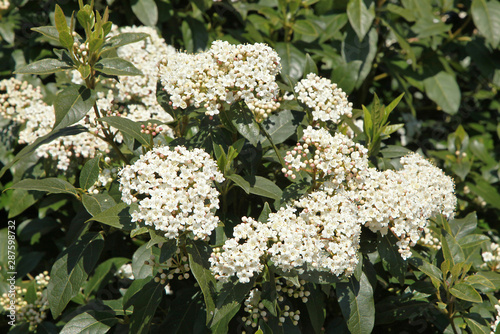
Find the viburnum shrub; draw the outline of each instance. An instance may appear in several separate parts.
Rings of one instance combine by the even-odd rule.
[[[34,29],[63,47],[54,51],[58,58],[39,60],[17,69],[16,74],[58,74],[61,85],[52,106],[44,102],[41,89],[14,77],[0,81],[0,113],[19,134],[18,143],[27,145],[2,169],[1,174],[34,156],[44,159],[47,172],[41,177],[19,179],[9,188],[27,192],[45,192],[70,199],[77,213],[67,232],[68,237],[50,271],[20,283],[17,305],[18,324],[31,331],[48,322],[65,334],[93,327],[99,334],[111,329],[133,333],[158,332],[201,332],[318,333],[348,330],[354,334],[389,328],[394,317],[411,320],[422,318],[432,325],[433,331],[487,333],[498,325],[499,246],[491,242],[480,248],[489,238],[476,232],[475,214],[454,220],[456,201],[454,180],[419,153],[382,143],[403,124],[391,125],[388,120],[402,96],[384,106],[375,95],[372,107],[354,111],[346,93],[329,79],[307,72],[300,81],[282,74],[279,54],[264,43],[235,45],[218,39],[205,51],[194,54],[174,50],[150,27],[113,27],[107,9],[102,14],[80,1],[80,8],[68,24],[61,8],[56,5],[54,25]],[[110,240],[120,240],[122,256],[110,256]],[[380,152],[391,158],[390,163],[379,163]],[[4,310],[10,303],[7,293],[0,300]]]

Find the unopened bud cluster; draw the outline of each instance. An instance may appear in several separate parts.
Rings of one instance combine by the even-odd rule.
[[[339,88],[327,78],[323,78],[313,73],[309,73],[306,78],[299,81],[294,89],[298,96],[298,100],[305,104],[308,107],[312,109],[313,120],[326,122],[330,121],[334,123],[340,123],[340,115],[352,116],[352,104],[348,101],[346,93]]]
[[[192,55],[180,52],[165,59],[160,66],[160,80],[165,90],[170,96],[170,101],[173,108],[185,109],[190,106],[206,109],[206,114],[212,116],[217,115],[224,108],[224,104],[229,105],[236,101],[244,101],[249,109],[253,112],[257,121],[261,121],[281,106],[278,100],[279,87],[276,82],[276,76],[281,70],[280,59],[277,53],[267,45],[261,43],[242,45],[232,45],[224,41],[215,41],[208,51]]]
[[[49,306],[46,294],[46,289],[48,285],[50,278],[47,271],[45,271],[34,278],[36,289],[36,300],[32,303],[28,303],[25,299],[28,289],[19,287],[16,288],[16,299],[15,303],[16,311],[16,321],[20,323],[28,322],[30,331],[35,331],[38,325],[43,322],[46,317]],[[8,293],[4,293],[0,298],[0,305],[6,310],[11,304],[10,298]]]
[[[141,133],[148,134],[152,135],[153,137],[160,133],[163,129],[162,127],[155,123],[153,124],[149,122],[147,125],[142,124],[141,127]]]
[[[187,255],[182,252],[178,247],[174,255],[163,263],[158,265],[162,266],[158,271],[160,275],[157,281],[162,284],[166,284],[166,280],[173,280],[176,276],[178,280],[184,280],[190,277],[190,268]]]
[[[278,294],[278,301],[280,302],[284,301],[284,296],[291,298],[300,299],[305,304],[308,300],[309,295],[310,297],[310,292],[305,289],[306,280],[299,280],[299,284],[298,288],[295,284],[288,280],[284,284],[282,280],[276,280],[276,290]]]
[[[216,162],[202,149],[195,149],[191,151],[182,146],[171,148],[166,146],[155,148],[140,157],[134,164],[127,166],[119,172],[120,189],[123,201],[128,204],[137,203],[139,208],[132,212],[132,221],[139,222],[149,226],[153,226],[156,230],[164,232],[165,237],[172,239],[185,232],[192,232],[195,238],[207,239],[220,220],[213,212],[219,207],[218,192],[213,182],[222,182],[224,178],[217,168]]]

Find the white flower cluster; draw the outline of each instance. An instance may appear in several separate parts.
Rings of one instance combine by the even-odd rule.
[[[173,107],[184,109],[190,106],[206,108],[206,114],[212,116],[218,114],[223,107],[223,103],[231,104],[235,101],[243,100],[254,115],[257,121],[261,121],[280,106],[277,97],[279,90],[276,80],[276,76],[281,69],[280,59],[277,53],[267,45],[259,43],[244,45],[232,45],[224,41],[214,41],[208,51],[192,55],[180,52],[164,60],[160,67],[160,80],[165,90],[169,95]]]
[[[387,170],[382,172],[370,168],[361,190],[355,194],[360,212],[366,222],[366,226],[374,232],[379,232],[383,235],[390,231],[399,239],[398,243],[400,255],[405,259],[411,256],[410,248],[418,242],[429,218],[438,214],[443,214],[449,219],[453,218],[456,204],[456,198],[454,194],[454,184],[452,179],[446,176],[442,170],[432,165],[429,161],[414,153],[399,159],[403,168],[397,171]]]
[[[10,4],[11,3],[7,0],[0,0],[0,10],[5,10],[9,8]]]
[[[43,322],[47,315],[46,313],[49,308],[49,306],[45,291],[50,279],[47,270],[35,277],[36,287],[36,299],[33,303],[29,303],[24,299],[27,292],[27,288],[16,287],[16,300],[14,304],[16,308],[16,320],[21,323],[26,321],[29,325],[29,331],[35,331],[38,325]],[[5,310],[12,304],[8,293],[4,293],[0,298],[0,304]]]
[[[164,39],[159,36],[157,31],[153,28],[145,26],[136,27],[136,26],[119,28],[110,35],[116,35],[120,33],[145,33],[150,35],[145,40],[130,44],[125,45],[117,49],[118,56],[133,63],[145,75],[139,76],[126,76],[120,77],[120,82],[114,84],[117,91],[116,101],[126,104],[123,115],[134,121],[142,121],[153,119],[166,123],[171,121],[172,117],[158,104],[156,97],[156,89],[158,77],[158,65],[160,60],[166,58],[174,57],[176,53],[175,48],[165,43]]]
[[[366,171],[368,167],[367,149],[361,145],[354,142],[345,135],[337,132],[333,137],[325,128],[315,129],[310,126],[304,130],[303,139],[303,143],[297,143],[293,150],[287,152],[284,159],[287,167],[282,170],[285,176],[295,178],[294,171],[297,172],[303,170],[311,174],[317,180],[324,182],[322,189],[330,193],[336,190],[344,183],[350,188],[357,188],[358,184],[363,180],[363,175]]]
[[[196,238],[206,239],[219,222],[219,218],[212,212],[219,207],[218,190],[213,186],[213,181],[220,182],[224,180],[223,175],[218,171],[216,162],[202,149],[195,149],[191,151],[182,146],[178,146],[172,149],[166,146],[156,148],[141,156],[134,164],[127,166],[119,172],[120,189],[122,193],[122,200],[128,204],[138,202],[138,209],[132,213],[132,220],[152,226],[157,230],[164,232],[166,237],[171,239],[186,231],[192,232]]]
[[[260,273],[263,267],[261,257],[266,256],[278,267],[285,272],[293,270],[302,273],[305,267],[327,270],[337,275],[351,275],[358,261],[357,255],[361,225],[356,214],[356,206],[340,193],[332,196],[320,191],[303,198],[292,206],[281,208],[278,212],[270,214],[267,222],[262,223],[250,218],[244,217],[241,224],[237,225],[234,230],[234,238],[227,240],[221,249],[217,250],[212,254],[210,261],[212,265],[211,269],[218,279],[225,280],[229,277],[236,274],[241,282],[247,282],[256,273]]]
[[[482,258],[485,263],[484,262],[484,267],[488,267],[489,268],[493,271],[499,271],[500,273],[500,245],[496,243],[491,243],[489,247],[489,251],[486,251],[482,253]]]
[[[316,121],[320,120],[324,122],[331,121],[334,123],[339,123],[341,115],[352,116],[352,104],[348,101],[346,93],[339,88],[327,78],[323,78],[313,73],[309,73],[306,78],[299,81],[294,89],[298,95],[298,99],[308,107],[312,109],[313,120]]]

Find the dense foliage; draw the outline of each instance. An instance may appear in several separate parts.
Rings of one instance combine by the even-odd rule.
[[[171,0],[99,1],[4,1],[0,1],[0,33],[1,211],[6,224],[0,235],[0,307],[4,314],[0,328],[15,333],[197,332],[328,333],[411,332],[494,333],[499,322],[500,252],[498,231],[500,210],[499,171],[500,103],[496,97],[500,86],[500,5],[499,1],[272,0],[250,1]],[[17,326],[10,326],[9,307],[16,304]],[[11,272],[15,271],[15,293],[9,293]]]

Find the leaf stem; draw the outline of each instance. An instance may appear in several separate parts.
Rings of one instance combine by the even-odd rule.
[[[257,123],[260,129],[264,134],[268,140],[271,144],[283,168],[284,167],[286,166],[285,162],[283,158],[280,154],[276,146],[272,140],[270,136],[259,121]]]

